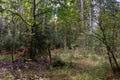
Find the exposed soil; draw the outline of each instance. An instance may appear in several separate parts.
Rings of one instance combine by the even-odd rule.
[[[24,76],[25,79],[23,80],[37,80],[37,78],[41,78],[46,77],[50,78],[51,76],[49,72],[50,72],[49,63],[48,61],[42,60],[36,60],[38,61],[20,59],[21,60],[16,60],[14,63],[14,64],[10,61],[6,60],[2,61],[0,61],[0,75],[7,73],[5,72],[10,72],[11,76],[12,76],[16,79],[22,79]]]

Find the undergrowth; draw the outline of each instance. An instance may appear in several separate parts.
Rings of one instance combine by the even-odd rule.
[[[33,64],[32,68],[26,70],[24,69],[19,70],[18,68],[18,71],[22,71],[21,72],[24,77],[28,76],[33,78],[36,77],[41,77],[39,76],[43,75],[45,76],[41,78],[44,80],[107,80],[107,78],[106,78],[110,69],[110,66],[108,60],[106,59],[106,55],[88,54],[71,53],[63,53],[59,54],[52,54],[52,58],[54,60],[52,60],[53,62],[51,67],[50,68],[47,64],[48,67],[45,66],[47,65],[43,65],[39,66],[36,64],[37,66],[35,67],[40,68],[42,68],[43,67],[47,69],[43,70],[45,69],[34,69],[34,66],[35,64],[33,62],[29,63],[31,62],[25,63],[30,65]],[[7,71],[3,74],[1,74],[0,79],[9,80],[15,80],[15,78],[11,74],[10,70],[8,71]],[[0,56],[1,63],[4,60],[10,60],[10,56],[9,58],[7,54],[6,56]],[[120,78],[118,77],[116,78],[109,79],[112,80],[120,80]],[[27,64],[26,67],[29,67]]]

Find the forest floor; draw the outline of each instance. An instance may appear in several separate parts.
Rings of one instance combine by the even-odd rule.
[[[23,58],[17,58],[13,65],[11,61],[11,56],[9,55],[0,55],[0,80],[120,80],[120,76],[119,73],[114,74],[111,69],[109,63],[107,59],[107,56],[102,54],[103,55],[93,54],[80,54],[75,52],[74,54],[72,53],[68,53],[52,54],[53,60],[53,65],[49,66],[49,62],[44,60],[39,60],[35,61],[31,60],[30,59],[26,60]]]

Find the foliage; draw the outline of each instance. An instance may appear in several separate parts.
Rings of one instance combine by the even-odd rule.
[[[119,65],[116,58],[115,54],[117,51],[117,47],[118,47],[117,43],[120,41],[116,39],[120,38],[116,35],[118,35],[117,31],[118,27],[117,25],[119,24],[116,24],[118,18],[119,20],[119,17],[117,17],[118,12],[119,14],[118,6],[114,5],[116,4],[111,4],[111,2],[107,1],[105,2],[99,2],[100,10],[98,18],[98,23],[97,23],[98,25],[96,29],[96,30],[93,31],[94,34],[96,38],[102,42],[105,46],[107,50],[107,54],[109,58],[109,61],[114,72],[115,71],[119,71],[114,69],[115,68],[119,69]],[[110,3],[112,7],[111,9],[110,7]]]
[[[2,52],[2,50],[8,50],[12,52],[12,61],[14,56],[14,54],[17,50],[18,49],[23,46],[27,50],[26,52],[31,61],[38,60],[44,60],[41,58],[44,58],[46,62],[43,62],[47,64],[47,60],[49,56],[50,63],[51,62],[53,58],[53,66],[57,66],[58,67],[58,71],[56,69],[53,73],[53,75],[61,76],[67,78],[65,77],[70,77],[74,79],[81,79],[85,80],[89,79],[91,80],[95,79],[97,80],[104,79],[101,77],[104,73],[99,74],[100,71],[106,72],[105,68],[106,69],[108,69],[108,66],[111,66],[113,70],[113,65],[119,67],[118,61],[119,61],[117,57],[119,56],[120,42],[120,27],[119,29],[120,23],[120,15],[119,8],[117,0],[8,0],[0,0],[0,52]],[[102,54],[98,56],[97,54],[100,53],[105,53],[106,51],[109,59],[110,65],[106,61],[105,63],[101,61],[103,59],[100,57],[106,57],[106,55],[101,56]],[[62,54],[58,54],[54,56],[51,54],[51,50],[56,50],[54,49],[64,50],[66,51]],[[68,52],[67,54],[67,51],[73,52],[75,52],[71,54]],[[4,56],[1,56],[0,58],[4,60]],[[61,73],[57,75],[56,72],[57,74],[59,70],[61,72]],[[74,56],[77,52],[82,54],[76,54],[78,55]],[[73,75],[73,72],[77,73],[75,74],[77,75]],[[30,64],[28,60],[28,64],[25,63],[26,65]],[[59,67],[63,67],[61,68],[59,69]],[[87,55],[83,55],[86,54],[87,53]],[[89,65],[90,69],[88,67]],[[29,68],[32,69],[32,67]],[[95,54],[92,53],[97,53]]]

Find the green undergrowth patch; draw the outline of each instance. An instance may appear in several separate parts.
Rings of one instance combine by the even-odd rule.
[[[11,59],[11,55],[0,55],[0,59],[1,61],[4,60],[10,60]]]
[[[54,78],[50,79],[53,80],[61,80],[65,78],[69,78],[69,80],[104,80],[105,76],[105,75],[110,68],[110,66],[105,57],[107,57],[103,55],[91,54],[68,54],[62,53],[64,54],[59,54],[53,55],[56,56],[56,55],[59,56],[59,59],[64,62],[67,63],[72,63],[65,66],[66,67],[58,68],[53,68],[51,73],[54,75]],[[73,67],[70,67],[71,66]]]
[[[0,61],[9,60],[7,61],[12,61],[12,55],[10,54],[4,55],[6,54],[2,54],[1,56],[0,54]],[[13,57],[14,61],[18,59],[21,59],[23,57],[16,56],[14,55]]]

